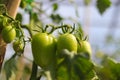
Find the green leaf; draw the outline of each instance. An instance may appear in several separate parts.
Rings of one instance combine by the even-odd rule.
[[[81,54],[77,55],[73,58],[75,59],[73,63],[74,67],[74,71],[76,72],[76,76],[77,75],[81,78],[79,79],[86,80],[91,80],[94,76],[95,78],[95,75],[93,71],[94,66],[92,62],[87,58],[82,56],[80,55]]]
[[[58,5],[59,4],[55,3],[51,6],[53,7],[53,11],[56,11],[58,9]]]
[[[111,5],[111,1],[109,0],[97,0],[97,5],[96,5],[100,13],[103,14],[107,8],[109,8]]]
[[[51,14],[50,17],[51,18],[53,22],[58,23],[59,23],[64,19],[58,14]]]
[[[116,80],[120,79],[120,63],[117,63],[116,61],[110,58],[107,58],[107,60],[106,60],[106,64],[104,64],[104,67],[111,71],[110,72],[113,74],[114,78],[116,78]],[[109,65],[109,66],[108,65]],[[108,67],[109,67],[109,68]]]
[[[38,22],[39,21],[37,13],[32,13],[32,19],[36,22]]]
[[[4,67],[4,68],[6,75],[7,80],[10,80],[8,79],[12,76],[13,72],[15,72],[17,69],[15,57],[15,55],[13,55],[10,59],[5,62]]]
[[[22,21],[22,14],[21,13],[17,13],[16,18],[16,20],[20,21],[21,23]]]
[[[34,0],[26,0],[27,3],[31,4]]]
[[[82,28],[80,23],[78,23],[77,26],[78,26],[76,30],[75,35],[79,40],[83,40],[84,36],[84,32]]]
[[[97,67],[96,71],[98,75],[101,80],[119,80],[120,78],[120,63],[119,63],[108,57],[108,58],[105,59],[102,65],[104,66],[100,67]]]
[[[62,55],[64,57],[63,59],[57,68],[57,80],[98,80],[98,78],[94,70],[94,66],[90,59],[89,59],[85,57],[80,54],[75,54],[71,52],[68,51],[64,51]]]
[[[69,80],[69,75],[68,74],[67,67],[63,65],[61,66],[57,69],[57,80]]]

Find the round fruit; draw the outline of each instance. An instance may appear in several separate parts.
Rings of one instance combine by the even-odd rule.
[[[31,44],[32,48],[32,51],[34,60],[36,64],[43,68],[44,68],[48,66],[54,61],[55,57],[56,53],[55,55],[56,51],[56,42],[55,38],[51,35],[49,35],[46,33],[39,33],[35,34],[32,38],[32,46]]]
[[[13,43],[13,48],[15,52],[22,52],[24,47],[24,44],[20,41],[18,40]]]
[[[90,55],[92,54],[92,52],[90,44],[88,41],[80,41],[80,46],[78,43],[78,48],[77,52],[80,53],[80,52],[87,53]]]
[[[8,18],[2,15],[0,15],[0,29],[4,28],[5,26],[6,28],[6,24],[7,25],[9,20],[8,19]]]
[[[2,35],[3,39],[6,43],[10,43],[11,42],[15,39],[16,35],[16,32],[14,28],[10,25],[5,27],[4,27],[2,31]]]
[[[76,37],[72,34],[67,33],[60,35],[57,42],[57,52],[60,53],[65,49],[66,49],[71,52],[75,52],[76,54],[77,50],[77,42]]]

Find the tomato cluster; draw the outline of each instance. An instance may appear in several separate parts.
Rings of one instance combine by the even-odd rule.
[[[0,16],[0,28],[3,39],[6,43],[10,43],[11,42],[15,39],[16,35],[16,31],[12,24],[12,20],[11,22],[10,19],[8,17],[1,15]]]
[[[45,32],[39,32],[36,34],[32,36],[32,45],[31,43],[32,49],[33,57],[36,64],[43,68],[47,67],[55,61],[56,61],[56,57],[60,54],[62,54],[62,53],[65,49],[69,51],[70,53],[71,51],[73,55],[75,55],[84,52],[82,53],[86,53],[91,54],[91,47],[88,41],[78,40],[76,36],[73,34],[71,33],[73,32],[76,30],[72,30],[72,32],[70,30],[71,27],[62,25],[63,26],[59,27],[60,28],[63,30],[63,33],[59,35],[59,37],[58,38],[54,37],[53,36],[51,33],[48,33],[44,31]],[[58,29],[59,28],[54,28],[54,29]]]
[[[7,12],[6,14],[1,14],[0,17],[0,34],[1,34],[4,41],[4,42],[8,44],[9,43],[13,42],[13,48],[16,53],[23,53],[25,43],[23,42],[25,42],[24,39],[24,35],[20,25],[19,21],[15,20],[8,15],[7,16]]]

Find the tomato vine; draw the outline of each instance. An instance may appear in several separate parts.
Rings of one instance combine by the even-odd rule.
[[[54,13],[49,14],[51,15],[43,14],[50,18],[53,22],[53,24],[49,24],[43,25],[43,24],[42,20],[38,19],[39,15],[38,13],[43,13],[46,11],[39,9],[38,8],[38,7],[34,5],[34,0],[22,0],[21,3],[20,7],[26,11],[30,16],[30,23],[27,25],[23,25],[19,16],[18,17],[19,20],[14,19],[8,15],[6,10],[5,5],[2,4],[0,8],[0,33],[4,35],[2,35],[4,41],[8,44],[8,43],[13,44],[13,48],[15,53],[10,59],[5,62],[4,70],[5,68],[7,80],[8,79],[10,79],[12,74],[15,73],[16,67],[16,62],[18,57],[20,56],[24,56],[24,51],[27,44],[26,43],[32,44],[31,45],[33,60],[31,61],[32,65],[32,69],[30,71],[30,80],[34,80],[39,79],[43,76],[44,76],[49,80],[81,80],[79,79],[86,80],[100,80],[102,76],[98,73],[104,73],[105,68],[110,73],[112,74],[111,69],[117,71],[113,73],[113,75],[118,78],[111,78],[115,80],[119,79],[119,75],[117,73],[118,68],[115,69],[115,65],[119,67],[119,63],[114,62],[112,59],[108,58],[105,62],[108,63],[103,65],[103,67],[95,66],[97,65],[93,63],[91,59],[92,51],[90,43],[86,40],[88,40],[88,36],[85,36],[83,31],[80,24],[77,25],[76,23],[72,25],[70,24],[64,24],[58,25],[58,23],[61,23],[64,18],[58,14],[56,12],[59,7],[57,3],[52,4],[53,8],[54,9],[52,9]],[[109,0],[108,0],[109,4],[107,2],[107,5],[105,9],[101,9],[100,8],[101,3],[105,2],[104,1],[100,2],[100,0],[97,1],[97,5],[100,12],[101,13],[103,13],[106,8],[107,8],[111,5],[110,4]],[[30,36],[29,36],[26,41],[26,36],[24,32],[25,28],[28,32]],[[89,5],[89,1],[85,0],[85,4]],[[9,62],[12,70],[8,70]],[[58,33],[57,38],[54,34],[54,31]],[[108,65],[107,64],[111,65],[111,67],[107,69]],[[8,30],[3,31],[7,26]],[[34,9],[39,11],[34,13]],[[13,29],[16,31],[9,31]],[[9,36],[8,33],[11,32]],[[117,76],[114,75],[116,74]]]

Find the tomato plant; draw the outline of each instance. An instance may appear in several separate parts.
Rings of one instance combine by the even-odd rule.
[[[21,55],[13,54],[13,56],[5,62],[4,69],[6,74],[6,78],[7,80],[12,79],[16,80],[15,79],[14,76],[17,76],[17,71],[20,67],[16,66],[19,61],[19,57],[21,57],[21,56],[27,60],[34,63],[31,70],[31,63],[30,66],[27,63],[27,68],[25,64],[25,68],[23,71],[23,78],[21,79],[26,80],[28,79],[22,79],[27,76],[25,75],[27,74],[31,75],[30,80],[38,80],[42,77],[40,76],[44,76],[49,80],[99,80],[99,78],[103,80],[104,80],[103,75],[100,74],[105,74],[105,79],[108,80],[118,80],[120,75],[119,74],[119,63],[117,63],[110,59],[104,60],[104,64],[100,67],[92,62],[91,58],[89,58],[83,55],[84,54],[87,53],[91,57],[92,55],[92,51],[91,46],[89,42],[83,38],[82,30],[77,31],[74,26],[72,26],[67,24],[57,25],[66,19],[61,16],[61,15],[56,12],[59,8],[57,1],[52,3],[52,13],[48,14],[46,14],[46,10],[42,10],[42,4],[39,5],[39,2],[35,2],[34,0],[21,0],[20,8],[22,8],[25,12],[25,13],[29,14],[30,18],[29,23],[24,25],[22,23],[23,16],[19,13],[16,20],[9,16],[6,11],[8,9],[2,10],[4,9],[0,8],[0,32],[4,41],[7,43],[9,43],[13,44],[13,48],[16,54],[17,53],[22,53]],[[106,0],[106,2],[102,0],[97,0],[97,6],[101,14],[105,11],[105,10],[110,4],[109,0]],[[29,54],[28,53],[26,58],[24,55],[25,54],[24,50],[27,44],[30,44],[31,46],[32,51],[33,61],[28,58],[27,58]],[[44,19],[38,16],[43,16],[43,15],[50,19],[51,20],[53,24],[49,24],[44,27],[44,26],[47,22],[43,23]],[[85,4],[85,5],[89,5],[90,1],[91,0],[84,0]],[[23,30],[27,30],[29,32],[30,36],[26,35]],[[53,32],[55,31],[61,33],[59,34],[55,37],[54,33]],[[57,63],[57,59],[58,61],[62,55],[62,60]],[[77,32],[79,34],[80,31],[80,37],[76,36]],[[107,78],[107,73],[110,74],[110,78]],[[102,9],[101,10],[102,4],[106,7]],[[76,14],[77,18],[79,16],[77,11],[76,10]],[[62,33],[59,32],[60,28],[62,31]],[[102,3],[104,2],[108,4],[107,5]],[[79,25],[80,27],[80,23],[77,22]],[[109,68],[108,64],[109,65],[111,66]],[[40,6],[40,10],[39,8],[38,6]],[[41,29],[41,33],[40,31],[39,29]],[[46,31],[51,30],[48,32]],[[84,53],[83,54],[79,54],[82,53]],[[0,46],[1,48],[1,43]],[[37,67],[39,66],[40,68]]]

